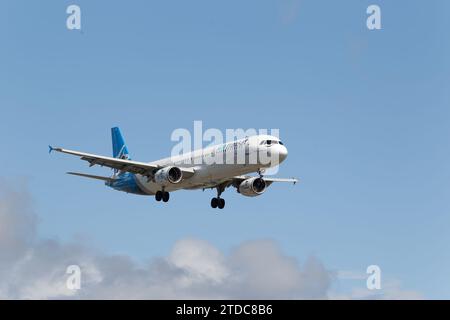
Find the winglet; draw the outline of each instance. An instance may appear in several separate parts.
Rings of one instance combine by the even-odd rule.
[[[57,147],[52,147],[51,145],[47,146],[49,147],[49,155],[52,151],[63,152],[64,149]]]

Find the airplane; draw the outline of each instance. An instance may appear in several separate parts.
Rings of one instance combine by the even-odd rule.
[[[67,172],[67,174],[104,181],[105,185],[119,191],[140,195],[150,195],[155,197],[156,201],[169,202],[170,192],[180,190],[217,189],[217,196],[211,199],[211,207],[221,209],[225,208],[225,201],[221,196],[225,189],[231,186],[244,196],[251,197],[259,196],[265,192],[268,186],[275,182],[288,182],[296,184],[299,179],[291,178],[284,178],[264,177],[263,173],[269,168],[278,165],[285,160],[288,154],[287,148],[277,137],[269,135],[257,135],[179,155],[152,162],[142,162],[131,160],[127,146],[119,128],[115,127],[111,129],[113,157],[98,155],[49,146],[49,153],[54,151],[77,156],[88,162],[90,167],[97,165],[112,168],[114,173],[108,177],[75,172]],[[258,155],[265,152],[278,160],[268,162]],[[244,155],[241,161],[234,161],[228,162],[226,156],[236,159],[239,151]],[[251,176],[250,173],[258,173],[258,176]],[[223,159],[223,161],[211,161],[215,159]]]

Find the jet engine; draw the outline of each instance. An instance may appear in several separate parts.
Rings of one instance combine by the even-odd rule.
[[[253,177],[242,181],[238,188],[238,192],[245,196],[250,197],[254,197],[260,195],[265,192],[267,185],[264,179],[262,178],[257,177]]]
[[[158,170],[154,175],[154,181],[159,184],[163,186],[166,186],[170,184],[176,184],[180,182],[181,182],[183,176],[181,171],[179,167],[170,166]]]

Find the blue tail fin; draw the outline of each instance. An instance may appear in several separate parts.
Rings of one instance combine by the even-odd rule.
[[[130,159],[127,147],[124,140],[119,128],[115,127],[111,129],[112,142],[113,152],[113,157],[115,158],[126,159]]]

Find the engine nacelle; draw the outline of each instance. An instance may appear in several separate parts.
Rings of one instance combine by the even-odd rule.
[[[170,166],[158,170],[154,175],[154,181],[162,186],[166,186],[170,184],[176,184],[180,182],[181,182],[183,176],[181,171],[179,167]]]
[[[238,188],[238,192],[245,196],[252,197],[254,197],[260,195],[265,192],[267,185],[264,179],[257,177],[253,177],[255,178],[250,178],[245,180],[240,184]]]

